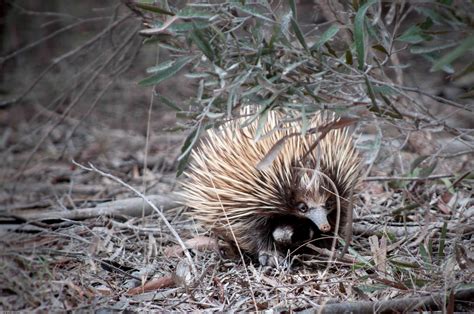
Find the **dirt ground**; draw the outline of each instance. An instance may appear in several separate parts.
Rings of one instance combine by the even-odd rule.
[[[362,125],[356,132],[359,147],[366,158],[367,179],[355,208],[353,238],[347,254],[333,263],[328,262],[331,253],[320,249],[316,255],[288,258],[286,267],[265,268],[250,260],[232,256],[208,238],[208,234],[183,215],[183,207],[167,209],[162,213],[180,238],[175,237],[157,212],[152,211],[130,189],[111,178],[80,167],[93,166],[124,181],[148,196],[170,196],[176,189],[176,161],[185,137],[184,122],[158,100],[152,88],[139,87],[136,83],[146,75],[146,68],[164,56],[152,46],[141,46],[142,39],[132,31],[141,28],[141,20],[132,15],[100,41],[57,64],[31,89],[32,84],[51,63],[96,35],[99,30],[111,24],[110,15],[126,16],[129,12],[114,1],[86,1],[77,7],[59,0],[44,4],[34,1],[18,1],[6,11],[2,1],[3,34],[1,47],[0,94],[2,103],[26,94],[19,101],[0,106],[0,310],[61,310],[248,311],[271,309],[279,313],[359,301],[375,310],[408,308],[429,297],[433,298],[425,309],[451,306],[459,311],[473,310],[474,287],[472,282],[474,269],[472,176],[473,154],[458,154],[467,148],[449,139],[442,132],[414,132],[408,137],[392,132],[389,126],[381,124],[382,135],[377,137],[371,126]],[[465,86],[446,83],[442,75],[414,71],[405,73],[406,81],[437,95],[457,95]],[[182,75],[159,86],[156,92],[183,103],[195,93],[193,82]],[[446,114],[456,126],[468,130],[474,127],[473,116],[434,106],[434,114]],[[96,71],[129,34],[132,45],[100,72]],[[25,47],[69,24],[78,23],[74,28],[22,51]],[[433,178],[403,181],[395,177],[415,176],[434,165]],[[129,215],[129,206],[112,202],[133,199],[134,212],[149,211],[150,215]],[[92,214],[111,205],[125,210],[106,215]],[[425,159],[413,173],[410,169],[419,155],[442,155]],[[91,216],[75,219],[74,214],[80,210],[92,212]],[[369,303],[404,299],[408,304]],[[181,239],[189,248],[187,258],[179,247]],[[53,219],[39,219],[42,213],[50,214]],[[300,7],[303,13],[307,3],[303,1]],[[58,211],[63,219],[53,218]]]

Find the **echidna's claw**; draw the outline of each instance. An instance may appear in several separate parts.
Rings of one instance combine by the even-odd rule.
[[[259,253],[258,260],[260,264],[260,265],[264,266],[268,266],[267,265],[269,259],[269,256],[267,252],[260,251]]]
[[[261,266],[265,266],[278,267],[276,266],[281,265],[285,262],[285,258],[280,254],[276,251],[271,251],[261,250],[258,255],[258,260]]]

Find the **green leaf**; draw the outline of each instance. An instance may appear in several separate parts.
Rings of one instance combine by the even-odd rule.
[[[260,19],[262,19],[268,22],[275,23],[277,23],[275,21],[258,12],[253,6],[249,5],[243,5],[235,4],[234,7],[237,8],[242,11]]]
[[[172,66],[166,67],[162,70],[158,71],[153,75],[140,81],[138,84],[143,86],[147,86],[159,84],[159,83],[172,77],[178,72],[185,66],[194,60],[195,56],[189,57],[183,57],[178,59],[174,62]]]
[[[347,49],[345,55],[346,63],[350,65],[353,65],[353,57],[350,49]]]
[[[326,48],[329,54],[330,54],[336,58],[338,58],[338,57],[335,50],[333,49],[332,48],[327,41],[324,45]]]
[[[399,267],[408,268],[419,268],[419,265],[418,265],[414,263],[402,261],[392,259],[390,262],[395,265]]]
[[[423,23],[419,24],[419,27],[423,30],[428,30],[433,26],[433,22],[431,18],[428,17]]]
[[[384,113],[384,116],[393,117],[391,118],[399,119],[403,119],[403,116],[399,111],[388,98],[383,93],[379,93],[380,96],[386,105],[392,109],[394,111],[390,111],[386,110]]]
[[[338,25],[333,25],[327,29],[311,47],[310,50],[316,50],[320,49],[323,45],[331,39],[338,33],[339,29],[340,29]]]
[[[224,113],[208,112],[206,114],[207,118],[208,117],[212,120],[214,120],[222,118],[224,115]]]
[[[389,54],[385,48],[382,44],[376,44],[372,46],[372,48],[381,52],[387,55],[389,55]]]
[[[272,109],[267,108],[259,115],[259,119],[257,124],[257,128],[255,136],[255,141],[257,141],[261,138],[264,128],[267,123],[269,111]]]
[[[182,10],[180,10],[177,14],[177,16],[182,18],[189,19],[209,19],[215,15],[213,12],[208,9],[204,7],[185,6]]]
[[[152,12],[160,14],[163,14],[172,16],[176,15],[174,13],[161,8],[153,5],[141,3],[134,3],[135,6],[141,9]]]
[[[193,147],[200,135],[201,131],[201,124],[199,124],[198,127],[191,132],[186,139],[181,149],[181,154],[178,158],[179,164],[178,162],[177,171],[177,177],[181,175],[183,172],[186,166]]]
[[[421,169],[419,176],[423,178],[428,177],[433,172],[437,165],[437,161],[436,161],[432,163],[426,168]]]
[[[454,188],[453,187],[452,182],[447,178],[441,178],[440,180],[442,181],[450,193],[454,194],[455,192]]]
[[[297,18],[297,12],[295,0],[290,0],[289,2],[293,17],[296,21]]]
[[[379,113],[380,114],[381,112],[376,100],[375,91],[374,93],[373,87],[370,81],[367,76],[367,75],[363,76],[367,86],[367,90],[369,97],[371,100],[373,107],[372,109]]]
[[[432,52],[434,53],[429,53],[421,54],[422,57],[427,60],[434,64],[435,63],[437,62],[439,53],[438,55],[436,52]],[[447,64],[442,67],[442,69],[443,71],[449,74],[454,74],[454,68],[449,64]]]
[[[206,38],[206,37],[202,30],[196,29],[195,30],[191,32],[190,37],[191,39],[210,61],[214,61],[215,57],[215,55],[210,43],[209,42]]]
[[[441,69],[445,66],[448,65],[455,60],[461,56],[466,54],[467,51],[471,50],[474,46],[474,35],[472,35],[462,42],[459,46],[449,53],[445,55],[435,63],[431,69],[431,71],[437,71]]]
[[[414,9],[418,12],[427,17],[434,23],[438,25],[444,24],[443,23],[444,18],[437,12],[436,11],[426,7],[420,6],[418,6]]]
[[[423,244],[424,243],[420,243],[419,246],[419,252],[423,260],[424,264],[424,268],[428,271],[432,270],[431,269],[431,260],[427,250]]]
[[[195,29],[204,29],[208,27],[210,25],[208,21],[198,20],[193,20],[192,23],[181,23],[177,24],[177,23],[171,25],[168,29],[172,32],[176,33],[178,32],[185,33]]]
[[[424,33],[422,29],[418,26],[417,25],[413,25],[405,31],[402,35],[397,38],[397,40],[414,44],[419,43],[423,41],[430,40],[432,37],[425,34]]]
[[[229,94],[227,100],[227,116],[230,117],[231,117],[233,108],[234,108],[236,103],[237,103],[237,94],[236,92],[237,88],[233,87],[235,88],[230,89]]]
[[[182,109],[172,101],[166,97],[162,95],[157,93],[156,96],[160,102],[177,111],[182,111]]]
[[[365,16],[367,11],[369,7],[377,2],[377,0],[370,0],[362,6],[358,11],[355,18],[354,27],[354,34],[358,61],[358,65],[359,70],[363,70],[365,63],[365,44],[364,40],[365,26]]]
[[[286,75],[301,65],[309,61],[310,60],[303,60],[296,62],[285,67],[282,72],[282,76],[284,76]]]
[[[412,162],[412,163],[410,167],[410,172],[414,172],[415,169],[425,160],[430,156],[422,155],[418,157]]]
[[[448,43],[448,44],[437,46],[426,47],[420,46],[414,46],[410,48],[410,52],[414,54],[421,54],[433,52],[446,49],[455,46],[460,43]]]
[[[373,86],[373,90],[375,93],[379,93],[385,95],[395,95],[399,93],[394,89],[392,87],[385,85],[381,85],[383,86]]]
[[[445,255],[444,251],[445,245],[446,236],[447,232],[447,222],[445,221],[442,228],[439,241],[438,258],[441,260]]]
[[[352,6],[355,12],[356,11],[359,9],[360,5],[360,1],[358,0],[352,0]]]
[[[412,289],[419,288],[426,286],[431,280],[430,281],[416,277],[413,277],[409,279],[403,281],[403,284],[408,287],[412,287]]]
[[[169,60],[164,62],[163,62],[156,66],[150,67],[146,69],[146,72],[149,73],[155,73],[159,71],[162,71],[169,68],[174,64],[175,60]]]
[[[297,22],[292,18],[291,19],[291,25],[296,36],[298,40],[303,47],[303,48],[307,50],[308,48],[308,47],[305,41],[304,36]]]
[[[453,1],[451,0],[438,0],[438,2],[439,2],[446,5],[451,5]]]
[[[372,293],[378,291],[385,291],[387,288],[387,286],[383,284],[375,284],[371,285],[358,285],[357,288],[358,288],[362,291],[368,293]]]
[[[349,245],[348,250],[349,253],[355,257],[358,262],[366,266],[371,267],[373,266],[368,259],[367,259],[358,252],[353,247]],[[346,242],[343,240],[338,241],[343,244],[341,245],[345,245]]]
[[[306,114],[305,106],[302,106],[301,109],[301,114],[302,122],[301,133],[304,138],[306,135],[306,133],[309,127],[308,118]]]
[[[181,48],[169,45],[162,42],[157,38],[149,38],[146,40],[150,40],[150,43],[158,43],[158,46],[161,48],[168,50],[168,51],[180,54],[187,53],[185,54],[189,53],[189,50],[185,49],[181,49]]]

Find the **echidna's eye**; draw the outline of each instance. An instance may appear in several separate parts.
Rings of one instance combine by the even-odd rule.
[[[301,202],[297,204],[297,209],[301,212],[305,213],[308,209],[308,207],[305,203]]]

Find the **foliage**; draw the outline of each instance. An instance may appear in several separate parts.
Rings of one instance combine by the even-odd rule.
[[[336,20],[310,27],[299,25],[295,1],[275,3],[264,1],[238,1],[189,3],[180,8],[171,6],[166,1],[160,6],[148,4],[137,4],[150,18],[149,28],[142,31],[147,43],[157,44],[170,53],[170,59],[148,70],[153,74],[141,81],[141,85],[154,85],[166,80],[185,68],[187,77],[197,83],[197,95],[186,106],[164,102],[175,108],[187,108],[178,115],[190,119],[186,124],[194,130],[184,145],[192,145],[206,128],[231,118],[239,106],[249,104],[256,106],[256,113],[248,118],[247,123],[260,119],[264,121],[266,112],[278,108],[286,110],[289,119],[301,119],[303,127],[307,116],[323,109],[366,117],[379,117],[397,123],[433,123],[429,117],[413,117],[413,108],[423,113],[428,112],[428,107],[406,92],[423,92],[403,85],[402,70],[412,65],[400,63],[400,58],[407,55],[421,56],[432,63],[431,71],[446,71],[454,80],[472,71],[473,63],[457,69],[453,63],[462,56],[471,52],[474,45],[472,16],[465,15],[456,1],[425,1],[412,5],[402,1],[339,1],[345,15],[334,13]],[[463,108],[463,104],[437,97],[436,101]],[[185,161],[191,147],[184,147],[180,160]]]

